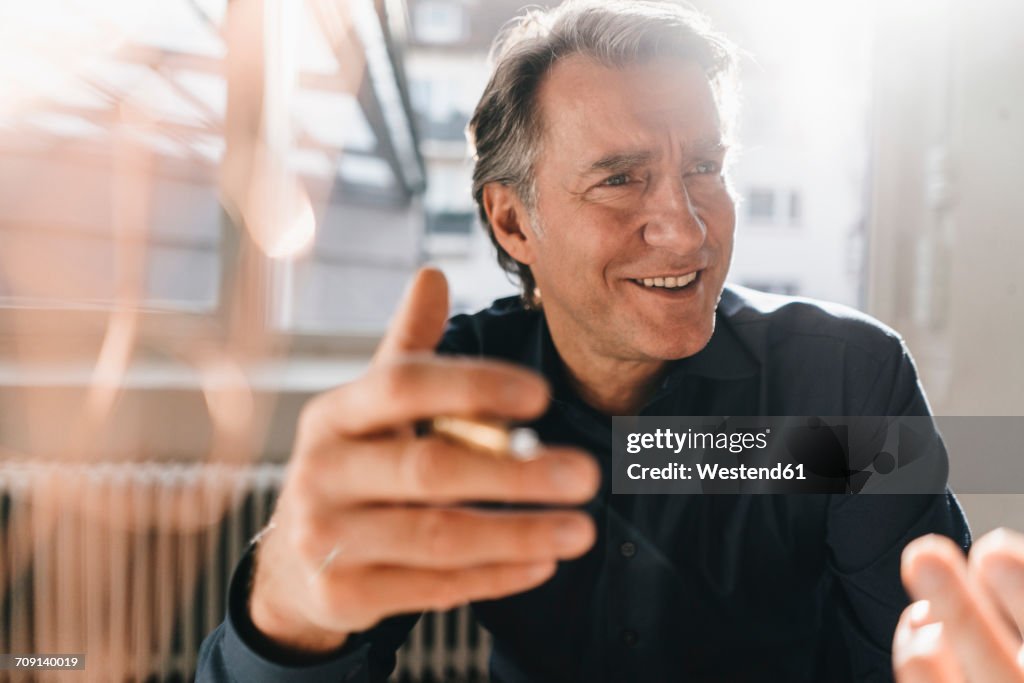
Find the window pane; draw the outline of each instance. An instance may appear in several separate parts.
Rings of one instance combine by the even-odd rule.
[[[127,295],[149,308],[208,312],[216,305],[220,273],[221,211],[217,194],[217,169],[223,150],[223,114],[226,89],[219,67],[225,48],[215,22],[201,10],[183,2],[141,2],[134,5],[120,3],[116,12],[102,3],[83,4],[73,11],[75,21],[40,21],[35,42],[21,47],[20,57],[39,66],[37,76],[9,84],[16,97],[5,100],[0,112],[0,268],[3,279],[0,303],[49,307],[106,306]]]
[[[754,189],[749,192],[747,199],[748,207],[748,215],[750,218],[762,221],[769,221],[773,219],[775,215],[775,197],[773,191],[764,189]]]
[[[790,192],[789,199],[789,216],[790,224],[795,226],[800,224],[802,219],[802,206],[801,197],[799,191],[795,190]]]
[[[474,214],[467,212],[432,212],[427,214],[427,229],[428,233],[436,233],[468,235],[472,232],[474,225]]]

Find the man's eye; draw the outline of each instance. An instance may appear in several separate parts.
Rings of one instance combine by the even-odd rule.
[[[698,164],[695,168],[696,173],[701,174],[716,174],[720,172],[720,166],[718,162],[712,161],[706,161]]]
[[[603,180],[601,185],[608,186],[621,186],[626,184],[630,181],[628,175],[624,174],[617,174]]]

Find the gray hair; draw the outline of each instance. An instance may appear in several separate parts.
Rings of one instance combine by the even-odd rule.
[[[580,53],[613,68],[646,62],[656,57],[677,57],[693,61],[704,70],[715,96],[724,129],[731,125],[734,100],[736,51],[731,42],[711,29],[708,20],[694,10],[668,0],[571,0],[551,10],[529,9],[506,25],[495,41],[491,54],[493,71],[466,131],[474,150],[473,193],[482,222],[496,248],[499,266],[519,281],[526,306],[538,306],[535,280],[529,267],[513,259],[498,242],[483,205],[483,188],[494,181],[513,188],[530,213],[529,218],[536,224],[537,191],[532,168],[539,153],[543,127],[534,97],[544,76],[560,58]]]

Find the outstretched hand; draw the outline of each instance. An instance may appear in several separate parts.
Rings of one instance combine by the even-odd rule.
[[[530,511],[484,511],[466,503],[477,501],[513,501],[565,506],[583,503],[597,492],[600,473],[592,457],[574,448],[544,448],[530,461],[494,458],[435,436],[416,436],[415,422],[439,416],[484,417],[507,420],[535,419],[547,408],[548,392],[544,379],[527,369],[491,360],[439,357],[433,351],[442,335],[448,312],[448,287],[441,272],[423,268],[414,279],[368,371],[360,378],[313,398],[303,410],[284,485],[274,513],[274,528],[263,536],[256,554],[249,613],[257,628],[280,645],[300,652],[322,652],[341,646],[353,632],[366,630],[390,615],[447,608],[470,601],[499,598],[533,588],[554,574],[557,561],[579,556],[593,544],[597,531],[586,513],[569,509]]]
[[[932,535],[916,539],[904,550],[901,570],[904,583],[915,602],[904,611],[896,630],[893,647],[894,669],[898,683],[1024,683],[1024,667],[1021,656],[1024,625],[1024,535],[1001,528],[988,534],[975,544],[968,557],[948,538]]]

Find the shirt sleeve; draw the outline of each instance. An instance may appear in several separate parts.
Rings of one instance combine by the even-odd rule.
[[[236,568],[229,587],[226,619],[204,641],[200,649],[195,680],[199,683],[246,683],[262,681],[276,681],[286,683],[326,682],[339,683],[384,683],[395,667],[396,653],[420,615],[408,615],[387,619],[368,631],[350,636],[342,648],[315,658],[300,658],[278,647],[260,633],[250,619],[247,608],[253,561],[253,547],[249,546]]]
[[[829,504],[827,539],[831,569],[839,607],[836,617],[847,645],[853,681],[892,681],[891,644],[897,621],[909,601],[900,578],[901,552],[910,541],[925,534],[941,534],[949,537],[966,551],[972,543],[967,521],[953,493],[947,489],[944,494],[921,495],[871,494],[834,496]],[[881,366],[849,368],[851,372],[873,371],[878,378],[861,411],[862,415],[930,416],[930,409],[919,382],[912,358],[901,340],[892,340],[893,349]]]

